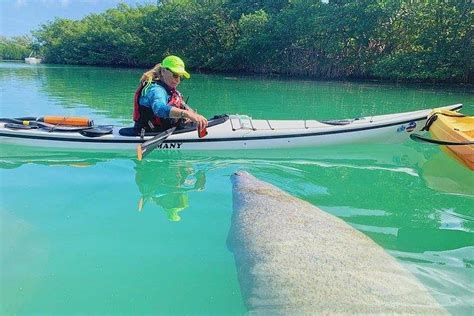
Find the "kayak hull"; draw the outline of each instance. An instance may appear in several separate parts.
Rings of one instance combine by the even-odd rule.
[[[314,120],[255,120],[247,116],[231,115],[221,123],[208,127],[208,135],[203,138],[199,138],[196,130],[172,134],[158,147],[163,150],[234,150],[257,149],[311,147],[320,147],[336,145],[360,143],[392,143],[403,142],[408,138],[410,133],[421,130],[425,123],[431,109],[418,111],[369,117],[346,120],[322,122]],[[11,129],[6,127],[4,123],[0,123],[0,140],[2,144],[87,151],[135,151],[137,146],[154,136],[127,136],[122,134],[123,128],[114,127],[112,133],[97,137],[84,136],[77,132],[52,132],[45,129]],[[445,107],[450,110],[458,110],[463,106],[459,104]]]
[[[434,110],[432,115],[437,115],[437,119],[433,122],[429,128],[429,130],[433,138],[440,141],[458,143],[474,143],[474,117],[462,116],[457,116],[456,112],[443,110],[445,111]],[[448,145],[446,146],[441,146],[442,150],[450,156],[471,170],[474,170],[474,145],[454,145],[452,146]]]

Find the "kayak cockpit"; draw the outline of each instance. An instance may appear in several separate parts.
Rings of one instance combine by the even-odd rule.
[[[138,131],[133,127],[124,127],[119,129],[119,133],[121,136],[130,137],[134,137],[141,136],[139,131]],[[221,115],[217,115],[212,118],[208,121],[208,127],[219,125],[225,122],[229,119],[229,116],[225,114]],[[185,126],[179,127],[172,134],[181,134],[196,131],[197,128],[194,122]],[[147,132],[142,136],[156,136],[164,131],[154,131],[152,132]]]

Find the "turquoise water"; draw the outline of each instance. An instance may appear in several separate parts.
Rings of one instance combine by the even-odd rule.
[[[125,155],[45,151],[1,146],[0,163],[0,246],[0,314],[62,314],[85,313],[106,314],[241,315],[247,312],[241,296],[233,255],[226,245],[232,211],[232,189],[229,176],[237,170],[243,169],[341,218],[370,237],[395,257],[421,281],[442,305],[454,314],[468,314],[474,306],[474,213],[474,174],[443,154],[437,147],[408,142],[400,145],[364,145],[333,148],[236,152],[151,153],[143,163]],[[425,86],[367,83],[322,82],[256,77],[234,77],[196,74],[180,86],[191,105],[207,116],[224,113],[248,114],[255,118],[290,119],[312,118],[331,119],[400,112],[457,103],[464,103],[463,113],[474,115],[474,95],[472,88],[448,86]],[[91,116],[97,123],[130,124],[132,96],[142,69],[120,69],[0,63],[1,117],[40,116],[51,114]]]

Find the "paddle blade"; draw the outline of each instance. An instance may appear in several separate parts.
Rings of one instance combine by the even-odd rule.
[[[140,162],[143,158],[143,155],[142,146],[140,143],[138,146],[137,144],[137,150],[136,148],[137,154],[137,158]]]
[[[156,148],[163,143],[163,141],[167,139],[174,131],[177,127],[173,127],[169,129],[142,143],[137,146],[137,157],[139,161],[140,161],[147,155]]]

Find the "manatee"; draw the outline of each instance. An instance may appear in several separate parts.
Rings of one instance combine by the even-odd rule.
[[[242,296],[250,314],[286,315],[313,314],[335,314],[399,313],[408,314],[447,314],[421,283],[378,245],[370,239],[340,219],[325,212],[307,202],[292,196],[271,184],[259,180],[246,172],[237,172],[232,176],[233,188],[233,214],[228,239],[228,246],[234,255]]]
[[[33,297],[38,294],[38,289],[42,289],[41,284],[45,276],[50,252],[50,242],[43,233],[36,227],[30,223],[8,211],[0,207],[0,315],[15,315],[25,313],[25,307],[31,302]]]

